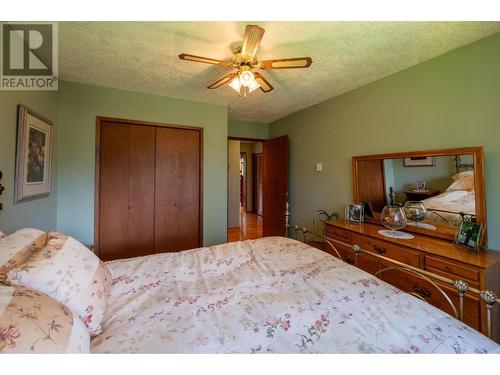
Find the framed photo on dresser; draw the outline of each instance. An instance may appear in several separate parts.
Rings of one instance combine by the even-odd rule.
[[[15,203],[43,196],[49,195],[51,188],[51,168],[53,141],[53,126],[52,122],[23,105],[19,105],[18,116],[17,139],[16,171],[15,180]]]
[[[363,223],[364,219],[364,204],[362,203],[349,203],[346,205],[345,212],[345,219],[347,222],[358,223]]]
[[[456,243],[474,251],[478,251],[481,246],[483,236],[484,228],[482,224],[468,221],[462,221],[458,229],[457,234],[455,241]]]

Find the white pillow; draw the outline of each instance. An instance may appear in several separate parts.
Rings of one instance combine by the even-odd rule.
[[[48,295],[66,306],[86,324],[91,334],[99,334],[111,285],[111,275],[100,259],[81,243],[73,238],[57,232],[49,232],[46,246],[35,252],[29,260],[21,266],[11,269],[7,275],[7,283],[11,285],[21,285]]]
[[[466,171],[455,174],[452,178],[455,181],[446,189],[449,191],[474,191],[474,171]]]

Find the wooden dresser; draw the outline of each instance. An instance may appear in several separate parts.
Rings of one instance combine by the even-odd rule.
[[[478,254],[473,253],[448,241],[416,234],[414,239],[408,240],[401,240],[384,237],[376,232],[384,227],[373,224],[353,224],[342,221],[331,221],[326,223],[326,237],[345,242],[350,246],[334,243],[344,261],[351,264],[355,264],[355,254],[351,246],[358,244],[362,249],[406,264],[426,270],[453,280],[461,279],[467,282],[470,286],[481,290],[488,289],[500,294],[500,252],[488,251],[483,251]],[[418,294],[431,304],[453,315],[453,311],[444,297],[429,283],[411,273],[398,270],[392,270],[381,273],[380,278],[404,291]],[[464,322],[473,328],[486,334],[486,308],[484,304],[479,298],[471,294],[466,294],[464,302]],[[360,253],[356,266],[373,275],[379,270],[391,265],[365,253]],[[500,340],[500,306],[495,306],[493,314],[493,337],[498,343]],[[458,295],[455,288],[436,280],[436,284],[444,289],[458,308]],[[326,246],[326,251],[335,256],[337,255]]]

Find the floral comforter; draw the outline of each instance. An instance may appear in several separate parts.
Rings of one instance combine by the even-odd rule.
[[[98,353],[447,353],[477,353],[500,352],[499,346],[477,332],[437,309],[332,256],[294,240],[278,237],[232,243],[180,252],[154,255],[105,263],[113,277],[113,284],[108,302],[103,332],[91,341],[91,351]]]

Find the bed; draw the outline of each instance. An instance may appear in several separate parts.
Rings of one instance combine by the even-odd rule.
[[[91,340],[91,352],[96,353],[500,353],[500,347],[488,338],[436,308],[326,253],[294,240],[280,237],[269,237],[260,239],[226,244],[174,253],[159,254],[104,263],[112,278],[102,331]]]
[[[462,216],[458,213],[461,212],[467,215],[475,216],[475,195],[474,191],[453,190],[454,191],[446,191],[436,196],[429,198],[423,200],[425,207],[432,210],[436,210],[440,217],[435,215],[428,215],[425,222],[432,222],[440,224],[444,223],[443,216],[450,225],[458,226],[462,220]]]
[[[474,185],[474,171],[464,171],[451,176],[454,181],[444,192],[436,196],[422,200],[426,208],[436,211],[438,215],[428,215],[425,222],[433,222],[443,224],[443,218],[451,225],[458,226],[462,219],[461,213],[472,216],[476,216],[476,211],[475,207],[476,201]]]

